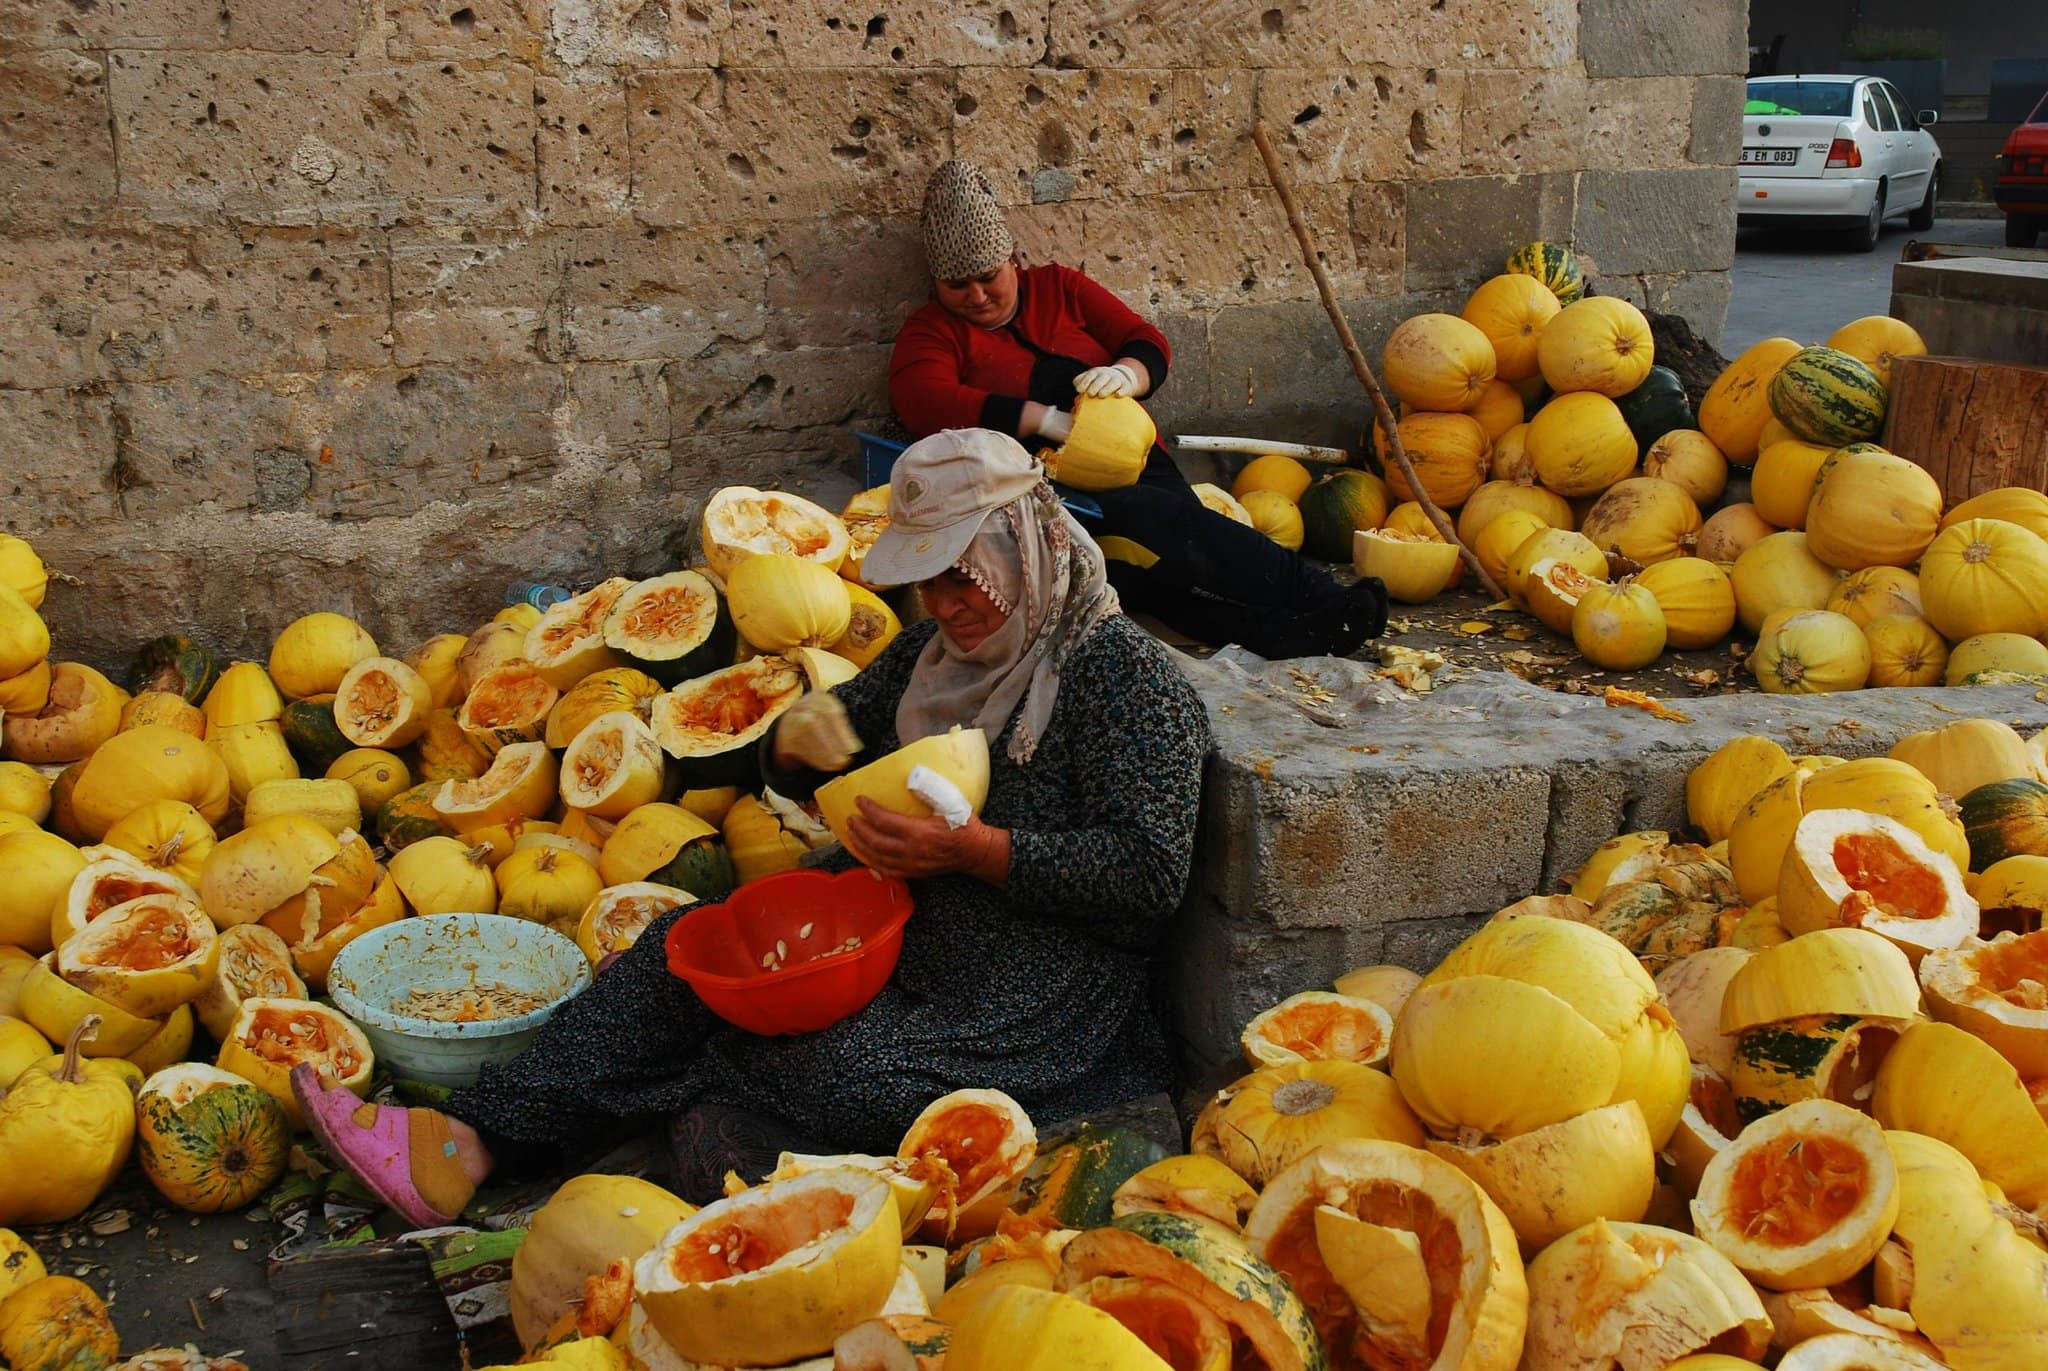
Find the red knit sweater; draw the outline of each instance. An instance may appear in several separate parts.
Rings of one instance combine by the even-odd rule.
[[[1017,436],[1026,399],[1069,409],[1073,403],[1072,377],[1084,368],[1105,365],[1127,355],[1145,364],[1154,391],[1164,379],[1170,356],[1165,336],[1082,271],[1050,263],[1020,272],[1018,312],[1010,324],[994,330],[980,328],[951,313],[934,297],[909,318],[899,332],[892,355],[890,381],[892,403],[901,422],[918,437],[950,428],[983,427]],[[1023,339],[1040,350],[1080,365],[1048,365]]]

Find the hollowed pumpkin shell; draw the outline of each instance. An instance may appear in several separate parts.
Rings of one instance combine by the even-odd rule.
[[[1688,1100],[1679,1124],[1659,1156],[1668,1166],[1672,1181],[1685,1197],[1695,1194],[1708,1164],[1738,1136],[1742,1125],[1735,1096],[1727,1081],[1706,1067],[1693,1066]]]
[[[72,984],[141,1018],[159,1017],[194,999],[214,974],[219,951],[215,927],[196,903],[175,894],[155,893],[112,907],[57,950],[57,970]]]
[[[1505,587],[1513,601],[1519,605],[1527,605],[1530,579],[1538,565],[1547,560],[1562,562],[1595,579],[1605,580],[1609,571],[1606,554],[1587,537],[1568,528],[1554,527],[1541,530],[1525,539],[1507,558]]]
[[[1947,1371],[1948,1364],[1925,1355],[1896,1340],[1887,1340],[1851,1333],[1834,1333],[1806,1340],[1790,1350],[1778,1364],[1778,1371]]]
[[[313,1065],[324,1086],[345,1088],[360,1096],[366,1093],[375,1064],[370,1042],[355,1024],[331,1007],[300,999],[245,998],[221,1048],[218,1066],[252,1083],[278,1101],[295,1131],[305,1125],[290,1083],[291,1070],[298,1064]]]
[[[2048,1078],[2048,932],[2038,931],[2022,935],[2004,932],[1986,943],[1974,940],[1957,947],[1929,953],[1920,963],[1919,975],[1930,1011],[1938,1020],[1955,1025],[1989,1044],[2011,1063],[2024,1080]]]
[[[651,728],[634,714],[622,711],[601,716],[585,727],[568,746],[561,760],[559,778],[561,799],[566,806],[604,818],[619,818],[639,806],[659,799],[664,788],[665,755]]]
[[[1711,1246],[1698,1238],[1646,1225],[1597,1220],[1552,1243],[1528,1268],[1529,1326],[1521,1367],[1526,1371],[1660,1371],[1679,1358],[1709,1350],[1756,1360],[1769,1346],[1770,1325],[1758,1295],[1739,1271]]]
[[[549,607],[527,633],[521,652],[556,691],[565,691],[592,673],[621,665],[605,638],[606,620],[625,591],[634,583],[628,577],[613,577],[588,590]]]
[[[463,733],[487,755],[494,755],[507,746],[542,739],[549,714],[560,697],[559,692],[534,663],[522,657],[513,657],[477,676],[455,717]]]
[[[513,742],[499,749],[486,772],[473,780],[446,780],[431,802],[435,814],[460,835],[519,820],[535,820],[547,813],[557,799],[559,770],[555,757],[540,741]]]
[[[835,515],[808,500],[782,492],[767,492],[744,486],[728,486],[717,491],[706,501],[700,520],[703,548],[712,571],[722,579],[728,578],[742,557],[755,554],[787,554],[814,561],[836,571],[846,558],[850,544],[846,527]]]
[[[751,1188],[697,1211],[676,1224],[634,1266],[634,1286],[640,1303],[659,1334],[686,1360],[715,1365],[778,1365],[829,1352],[837,1334],[879,1313],[899,1277],[902,1246],[898,1214],[889,1186],[877,1176],[843,1167]]]
[[[199,886],[201,902],[217,926],[224,927],[257,921],[306,892],[318,870],[341,851],[340,839],[312,820],[291,814],[264,821],[219,842],[207,859]]]
[[[1158,1355],[1164,1365],[1196,1371],[1228,1371],[1232,1363],[1232,1332],[1223,1319],[1188,1293],[1166,1283],[1142,1278],[1095,1277],[1062,1293],[1069,1298],[1109,1315]],[[1031,1333],[1043,1337],[1043,1327],[1030,1329]]]
[[[831,654],[859,669],[873,662],[901,632],[902,624],[894,610],[877,594],[856,583],[848,583],[849,616],[846,630],[829,645]],[[799,655],[809,650],[798,649]]]
[[[1298,1158],[1320,1146],[1350,1138],[1378,1138],[1420,1146],[1424,1136],[1420,1123],[1386,1075],[1354,1061],[1308,1061],[1261,1068],[1218,1092],[1197,1120],[1192,1140],[1193,1152],[1216,1157],[1254,1186],[1261,1186]]]
[[[1623,1100],[1503,1141],[1468,1145],[1430,1138],[1427,1150],[1468,1174],[1503,1211],[1526,1253],[1533,1255],[1558,1237],[1596,1218],[1638,1222],[1648,1211],[1655,1185],[1655,1154],[1641,1108],[1632,1100]]]
[[[1386,1059],[1393,1034],[1393,1020],[1384,1008],[1369,1000],[1354,999],[1338,993],[1313,991],[1296,994],[1254,1017],[1242,1032],[1240,1043],[1248,1063],[1254,1068],[1310,1060],[1350,1060],[1373,1066]]]
[[[66,1043],[87,1015],[98,1015],[101,1021],[96,1034],[89,1035],[80,1044],[80,1054],[91,1058],[120,1057],[140,1049],[166,1025],[163,1019],[139,1017],[70,984],[57,973],[54,953],[40,957],[20,980],[18,1009],[20,1017],[53,1043]]]
[[[1824,1099],[1793,1104],[1752,1124],[1708,1165],[1691,1208],[1695,1230],[1755,1281],[1780,1291],[1816,1287],[1848,1279],[1872,1260],[1889,1235],[1899,1207],[1896,1169],[1877,1122],[1854,1108]]]
[[[225,1041],[246,998],[307,999],[307,986],[294,967],[289,947],[281,936],[260,924],[252,923],[225,928],[219,932],[219,954],[214,974],[193,1003],[202,1024],[216,1040]]]
[[[1846,1015],[1908,1021],[1919,1014],[1919,988],[1908,957],[1888,940],[1864,928],[1825,928],[1755,953],[1730,980],[1723,995],[1719,1025],[1724,1034],[1805,1017]]]
[[[769,654],[682,683],[652,703],[650,723],[665,752],[678,760],[682,783],[692,789],[732,784],[751,789],[760,783],[757,746],[779,716],[803,694],[806,679],[800,667],[784,658]]]
[[[630,882],[604,888],[580,915],[575,932],[576,943],[593,965],[632,946],[656,918],[671,909],[694,902],[694,896],[676,887],[652,882]]]
[[[1115,1217],[1144,1212],[1182,1214],[1206,1219],[1239,1231],[1258,1196],[1258,1191],[1217,1158],[1193,1154],[1168,1158],[1141,1169],[1117,1188],[1112,1200],[1112,1212]]]
[[[905,1134],[897,1150],[898,1157],[909,1162],[934,1157],[944,1162],[956,1179],[952,1193],[935,1202],[926,1218],[927,1229],[946,1236],[948,1243],[992,1232],[1017,1182],[1029,1168],[1038,1148],[1035,1129],[1022,1107],[1001,1091],[972,1089],[945,1094],[924,1109]]]
[[[1531,568],[1525,587],[1525,596],[1531,614],[1554,632],[1570,637],[1577,606],[1585,595],[1605,583],[1604,578],[1589,574],[1576,565],[1554,558],[1538,560]]]
[[[2048,1200],[2048,1127],[2013,1067],[1988,1044],[1947,1023],[1918,1023],[1902,1034],[1879,1070],[1871,1106],[1876,1119],[1890,1129],[1903,1129],[1945,1142],[1966,1156],[1987,1181],[1998,1185],[2016,1204],[2033,1209]]]
[[[1814,810],[1801,818],[1783,863],[1777,903],[1782,923],[1795,937],[1818,929],[1847,926],[1867,929],[1890,940],[1915,961],[1930,949],[1956,946],[1978,930],[1978,905],[1965,891],[1960,872],[1949,858],[1932,850],[1918,835],[1897,820],[1853,810]]]
[[[1274,1178],[1253,1208],[1246,1235],[1259,1256],[1288,1279],[1312,1314],[1325,1347],[1349,1352],[1347,1364],[1508,1371],[1516,1366],[1528,1317],[1529,1295],[1509,1221],[1472,1179],[1440,1159],[1388,1141],[1341,1142],[1310,1155]]]
[[[50,934],[52,946],[60,947],[95,919],[118,906],[147,895],[167,895],[197,904],[198,894],[187,882],[172,874],[150,867],[121,849],[94,848],[92,859],[74,878],[53,909]]]
[[[334,705],[335,724],[343,736],[359,747],[398,748],[415,740],[425,731],[434,703],[434,690],[423,676],[401,660],[385,657],[370,657],[351,666],[337,687]]]
[[[1658,973],[1656,981],[1661,997],[1676,1023],[1691,1060],[1726,1078],[1732,1066],[1737,1038],[1720,1030],[1719,1018],[1726,987],[1753,954],[1748,949],[1726,946],[1704,949],[1680,959]]]
[[[857,800],[864,796],[888,810],[913,817],[927,817],[934,811],[907,788],[911,771],[922,764],[956,785],[977,813],[986,799],[989,781],[988,739],[980,729],[955,729],[920,739],[858,769],[827,782],[816,791],[815,799],[823,818],[835,837],[856,857],[863,857],[849,822],[858,811]]]
[[[1359,576],[1380,579],[1389,597],[1401,603],[1416,604],[1427,603],[1445,590],[1460,564],[1457,546],[1420,535],[1387,529],[1359,530],[1353,534],[1353,564]]]

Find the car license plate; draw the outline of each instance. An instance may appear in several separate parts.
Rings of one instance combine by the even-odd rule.
[[[1740,155],[1740,164],[1745,165],[1792,165],[1797,162],[1798,149],[1791,148],[1744,147]]]

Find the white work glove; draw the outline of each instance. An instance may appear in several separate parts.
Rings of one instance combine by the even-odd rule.
[[[1064,443],[1071,433],[1073,420],[1070,413],[1054,408],[1047,408],[1037,424],[1037,434],[1056,444]]]
[[[1134,396],[1139,388],[1138,378],[1128,367],[1119,364],[1088,369],[1076,377],[1073,384],[1077,394],[1092,398]]]
[[[836,773],[844,770],[863,747],[839,699],[827,690],[805,694],[780,717],[775,738],[775,751],[778,759],[788,759],[815,770]]]

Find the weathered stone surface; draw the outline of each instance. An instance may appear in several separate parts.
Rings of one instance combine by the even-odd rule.
[[[40,225],[60,220],[67,212],[111,202],[117,189],[114,150],[107,126],[108,108],[105,76],[99,58],[75,51],[51,50],[0,58],[0,226]]]
[[[108,49],[218,48],[226,43],[226,29],[220,0],[99,0],[92,4],[50,3],[46,0],[0,0],[0,53],[33,48]],[[344,0],[342,7],[353,8],[353,0]]]
[[[112,234],[102,237],[38,236],[13,238],[7,250],[19,269],[0,273],[0,375],[6,385],[35,388],[77,385],[92,380],[101,372],[97,351],[104,337],[106,298],[121,290],[127,270],[152,260],[151,245],[143,238]],[[182,245],[168,244],[166,250],[176,252]]]
[[[886,72],[821,72],[793,85],[782,72],[686,72],[640,74],[630,87],[629,126],[635,158],[635,214],[645,222],[664,225],[803,219],[838,210],[901,215],[915,210],[930,172],[945,157],[954,96],[950,77],[933,79]]]
[[[919,67],[958,67],[1025,66],[1039,61],[1045,52],[1046,0],[918,0],[850,5],[833,0],[730,0],[731,23],[724,41],[724,62],[733,67],[837,68],[874,66]]]
[[[1462,170],[1469,175],[1522,175],[1569,170],[1583,164],[1579,146],[1586,123],[1586,81],[1570,68],[1551,71],[1470,72],[1463,78],[1461,134]]]
[[[484,234],[439,229],[428,233],[406,233],[392,245],[390,268],[394,364],[401,366],[522,364],[540,359],[548,306],[561,284],[566,246],[559,239],[514,232]]]
[[[864,344],[835,348],[804,348],[772,352],[719,348],[670,366],[674,434],[707,436],[744,432],[771,426],[789,428],[870,426],[889,413],[887,394],[887,344]]]
[[[1052,0],[1051,57],[1058,64],[1089,67],[1136,67],[1232,69],[1380,63],[1418,68],[1456,64],[1543,66],[1568,61],[1575,51],[1578,7],[1572,0],[1541,0],[1531,5],[1505,6],[1482,0],[1391,0],[1362,7],[1314,0],[1278,0],[1262,6],[1210,0],[1166,8],[1140,0]]]
[[[961,71],[951,121],[955,154],[984,166],[1004,203],[1145,195],[1163,189],[1170,158],[1172,111],[1170,75],[1163,72],[1052,71],[994,68]]]
[[[903,220],[864,220],[848,216],[775,226],[762,242],[766,271],[764,313],[768,342],[774,347],[826,347],[860,343],[892,343],[903,321],[927,300],[931,288],[916,224]],[[859,281],[859,290],[847,289],[848,281]]]
[[[300,0],[222,0],[218,9],[227,26],[223,47],[281,52],[307,51],[346,54],[355,52],[365,16],[361,0],[318,0],[310,4]],[[122,42],[109,46],[129,46]]]
[[[1636,172],[1589,171],[1580,178],[1578,223],[1575,248],[1597,271],[1617,273],[1672,272],[1722,268],[1730,261],[1735,212],[1735,175],[1732,167]]]
[[[566,81],[540,76],[534,83],[540,217],[555,227],[613,224],[625,218],[630,209],[632,182],[627,125],[626,94],[623,85],[607,81]]]
[[[386,54],[395,61],[508,57],[530,63],[539,57],[544,46],[546,7],[542,0],[381,0],[388,31]]]
[[[1745,72],[1748,25],[1747,5],[1740,0],[1701,0],[1695,4],[1673,4],[1655,0],[1582,0],[1579,44],[1588,77],[1606,77]]]
[[[1298,434],[1298,441],[1356,446],[1368,403],[1351,372],[1324,309],[1316,302],[1278,302],[1259,306],[1240,306],[1217,310],[1210,323],[1209,406],[1202,422],[1220,425],[1218,433]],[[1375,358],[1394,324],[1418,311],[1440,306],[1429,296],[1405,295],[1356,301],[1346,306],[1346,317],[1368,358]]]
[[[1256,102],[1257,114],[1266,121],[1290,172],[1298,181],[1348,183],[1363,180],[1410,179],[1454,174],[1460,166],[1463,81],[1429,70],[1371,67],[1313,71],[1285,69],[1261,73]],[[1239,150],[1250,185],[1266,186],[1268,176],[1255,148],[1247,140]]]
[[[104,393],[60,389],[20,390],[0,388],[0,430],[8,435],[0,451],[0,528],[39,540],[81,535],[120,515],[110,474],[115,442],[111,406]]]
[[[263,55],[195,56],[117,52],[109,55],[110,93],[123,168],[122,202],[167,218],[229,214],[246,221],[371,223],[510,220],[534,205],[532,76],[521,68],[483,69],[450,64],[383,67],[337,59]]]
[[[1295,239],[1273,192],[1217,191],[1156,196],[1137,202],[1114,200],[1091,203],[1086,210],[1087,260],[1089,273],[1142,312],[1163,307],[1292,299],[1314,292]],[[1349,197],[1341,186],[1303,186],[1298,195],[1304,212],[1320,230],[1319,243],[1327,269],[1349,289],[1369,294],[1395,282],[1361,278],[1349,230]]]
[[[1264,173],[1255,148],[1248,145],[1260,73],[1249,69],[1173,70],[1170,186],[1182,190],[1235,188],[1263,182]]]
[[[1683,315],[1699,334],[1710,342],[1718,343],[1724,328],[1733,288],[1731,274],[1725,270],[1665,275],[1653,274],[1642,277],[1645,307],[1656,311]]]
[[[1694,163],[1719,166],[1731,165],[1739,154],[1742,131],[1742,115],[1746,85],[1743,77],[1714,75],[1699,77],[1695,83],[1689,156]]]
[[[709,67],[721,64],[722,39],[730,19],[726,0],[550,0],[547,31],[548,55],[554,62],[583,76],[617,67]]]
[[[1671,166],[1691,159],[1693,143],[1692,114],[1698,99],[1682,97],[1692,84],[1682,78],[1644,77],[1599,80],[1588,83],[1583,135],[1583,165],[1593,169],[1624,170]]]
[[[644,229],[630,226],[611,231],[591,230],[568,236],[562,289],[563,313],[553,348],[558,356],[588,359],[695,358],[705,350],[724,343],[750,344],[761,338],[764,324],[765,263],[758,239],[710,228]]]
[[[1405,281],[1409,290],[1429,290],[1460,286],[1468,289],[1496,271],[1509,252],[1533,239],[1571,240],[1580,178],[1567,174],[1519,178],[1462,178],[1409,185],[1405,194]]]

